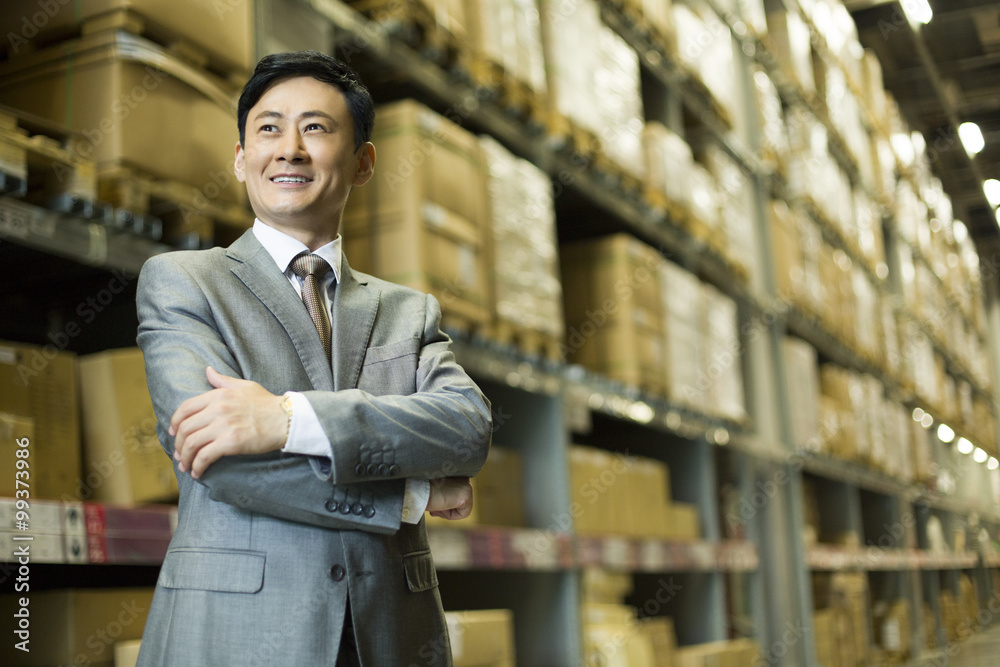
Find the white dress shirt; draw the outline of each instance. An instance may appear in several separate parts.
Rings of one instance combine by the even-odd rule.
[[[311,404],[303,394],[298,392],[288,392],[292,405],[292,415],[287,442],[281,451],[288,453],[326,457],[332,461],[334,454],[329,440]],[[303,280],[294,274],[290,267],[291,261],[302,252],[309,252],[309,248],[299,241],[255,218],[253,231],[257,239],[269,253],[301,298]],[[331,321],[332,288],[339,279],[342,259],[342,238],[338,235],[336,239],[313,252],[329,263],[331,270],[323,277],[320,294]],[[430,493],[430,483],[426,480],[406,478],[405,485],[402,519],[405,523],[418,524],[428,504]]]

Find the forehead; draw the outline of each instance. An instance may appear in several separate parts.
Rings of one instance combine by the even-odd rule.
[[[296,115],[303,110],[316,110],[323,111],[337,119],[350,117],[345,97],[335,86],[310,77],[295,77],[278,81],[267,89],[250,111],[249,115],[251,119],[260,113],[265,111],[278,112],[284,115]]]

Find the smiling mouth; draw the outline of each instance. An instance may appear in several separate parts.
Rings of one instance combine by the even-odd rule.
[[[302,176],[277,176],[270,179],[273,183],[307,183],[312,181],[312,179]]]

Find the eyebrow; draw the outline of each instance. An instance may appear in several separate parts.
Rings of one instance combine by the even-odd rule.
[[[332,116],[325,112],[318,110],[308,110],[299,114],[298,119],[302,120],[310,118],[319,117],[326,119],[336,128],[340,125]],[[254,121],[264,118],[276,118],[280,119],[285,118],[284,114],[277,111],[269,110],[265,110],[256,115]]]

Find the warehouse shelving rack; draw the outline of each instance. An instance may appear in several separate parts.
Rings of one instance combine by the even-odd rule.
[[[683,136],[685,114],[737,160],[755,186],[756,271],[745,283],[725,260],[674,222],[533,125],[516,119],[485,91],[416,51],[338,0],[302,0],[330,25],[337,47],[359,66],[378,66],[402,79],[431,107],[459,116],[468,127],[491,135],[550,174],[561,195],[557,205],[560,237],[627,230],[736,300],[745,336],[742,357],[750,419],[743,424],[702,415],[577,368],[520,354],[515,350],[454,332],[456,354],[494,403],[497,445],[518,450],[524,461],[527,528],[431,528],[430,535],[440,574],[442,595],[448,608],[507,607],[514,610],[519,662],[532,665],[580,665],[579,573],[581,567],[594,565],[636,573],[636,590],[629,600],[643,613],[673,615],[682,645],[748,635],[759,641],[770,664],[815,666],[810,571],[868,571],[872,597],[906,597],[911,603],[913,654],[924,659],[942,654],[923,650],[922,601],[928,601],[937,619],[938,646],[945,644],[936,595],[942,585],[954,586],[959,570],[975,573],[984,606],[992,572],[1000,572],[1000,554],[937,554],[926,547],[926,520],[933,513],[955,524],[975,516],[995,534],[1000,530],[1000,506],[989,499],[989,479],[978,471],[959,499],[900,482],[875,470],[792,449],[781,341],[787,332],[810,342],[825,360],[878,378],[912,408],[918,405],[878,368],[807,316],[777,298],[765,202],[785,193],[780,179],[757,158],[756,136],[741,137],[720,118],[702,86],[693,85],[667,48],[650,41],[617,6],[601,3],[604,20],[638,51],[645,76],[666,100],[663,123]],[[625,450],[668,462],[677,499],[699,504],[704,539],[689,543],[575,535],[571,522],[567,447],[572,442]],[[101,271],[117,270],[136,274],[147,257],[170,249],[166,245],[89,220],[58,214],[4,196],[0,201],[0,238],[6,243]],[[760,40],[748,34],[734,9],[720,0],[707,3],[729,25],[743,87],[742,110],[750,117],[754,108],[746,84],[752,62],[776,78],[784,104],[818,112],[793,85],[786,83]],[[803,544],[802,482],[806,475],[833,490],[820,501],[838,528],[856,531],[866,545],[855,548]],[[895,276],[873,272],[840,233],[802,202],[792,202],[817,219],[826,241],[864,268],[883,294],[892,293]],[[100,566],[50,565],[53,585],[84,584]],[[860,172],[828,118],[816,114],[830,132],[833,155],[857,184]],[[971,467],[971,460],[937,445],[938,463],[958,471]],[[564,219],[582,206],[601,212],[583,233]],[[132,321],[125,311],[115,315],[109,344],[130,344],[125,328]],[[988,290],[991,344],[996,358],[999,298]],[[137,578],[155,577],[155,562],[116,565]],[[789,622],[804,627],[801,641],[782,639]],[[972,379],[950,356],[949,367],[961,378]],[[903,531],[885,531],[885,525],[904,525]],[[889,232],[887,244],[901,241]]]

